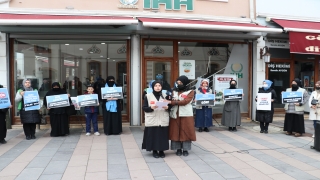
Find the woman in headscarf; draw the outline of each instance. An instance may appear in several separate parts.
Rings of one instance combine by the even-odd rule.
[[[241,120],[240,105],[240,101],[226,101],[224,105],[221,122],[221,124],[227,127],[229,127],[229,131],[237,131],[236,126],[240,126],[241,124]],[[233,80],[231,80],[229,84],[230,84],[229,90],[230,89],[236,89],[237,87],[237,81]]]
[[[196,110],[195,127],[199,128],[198,131],[201,132],[204,130],[205,132],[209,132],[208,126],[209,127],[213,126],[212,121],[212,107],[210,106],[198,106],[197,105]],[[212,90],[207,86],[209,86],[209,82],[207,79],[203,79],[201,82],[200,87],[196,90],[196,94],[212,94]]]
[[[11,109],[12,107],[12,105],[11,105],[7,108],[0,109],[0,144],[5,144],[7,143],[5,139],[6,137],[7,132],[6,123],[6,115],[10,107]],[[3,88],[2,84],[1,86],[0,84],[0,88]]]
[[[189,155],[188,151],[191,150],[191,141],[196,141],[196,138],[194,126],[194,122],[192,102],[194,98],[194,91],[189,89],[186,85],[189,83],[189,79],[185,76],[180,76],[176,81],[177,87],[173,89],[173,93],[172,100],[167,102],[172,106],[170,113],[169,132],[169,138],[171,141],[171,150],[177,150],[176,155],[179,156],[183,155],[184,157]]]
[[[15,98],[15,102],[18,103],[18,108],[20,115],[21,122],[23,125],[24,132],[27,140],[34,139],[36,138],[35,134],[36,124],[40,122],[39,110],[35,110],[25,111],[24,104],[24,95],[25,91],[37,91],[37,90],[32,88],[31,85],[31,80],[27,79],[24,79],[22,83],[22,88],[17,91]]]
[[[109,99],[104,99],[103,102],[104,106],[103,107],[103,118],[104,132],[106,135],[110,135],[114,134],[115,135],[119,135],[122,131],[122,113],[121,115],[122,108],[122,104],[120,99],[114,98],[107,98]],[[115,80],[116,79],[112,76],[108,76],[106,80],[106,84],[105,87],[116,87]]]
[[[55,137],[68,135],[69,133],[69,127],[67,111],[68,109],[67,107],[51,108],[47,107],[47,101],[46,97],[49,96],[64,94],[68,94],[67,93],[64,89],[61,89],[60,85],[58,82],[54,82],[51,87],[53,88],[47,92],[44,98],[44,102],[43,103],[45,107],[49,110],[51,129],[51,134],[50,132],[51,137]],[[70,104],[72,104],[72,103],[69,97]],[[70,97],[69,93],[68,96]]]
[[[301,88],[301,81],[297,78],[295,78],[292,82],[291,88],[287,88],[286,92],[293,92],[297,91],[298,92],[302,92],[303,96],[303,102],[299,103],[286,103],[284,107],[286,111],[284,125],[284,131],[288,131],[285,133],[288,135],[292,135],[294,131],[295,132],[294,136],[298,137],[305,133],[304,116],[304,105],[307,103],[309,96],[308,92],[305,89]]]
[[[273,119],[274,110],[274,106],[273,105],[277,98],[276,92],[271,88],[271,86],[273,82],[269,80],[264,80],[263,83],[263,87],[261,88],[259,88],[258,93],[271,93],[271,109],[270,111],[264,110],[256,110],[256,120],[260,122],[260,129],[261,129],[260,133],[268,133],[268,129],[269,123],[272,123]],[[257,102],[257,97],[256,100]]]
[[[164,107],[161,109],[157,109],[156,102],[160,101],[165,101],[166,94],[162,92],[162,83],[159,81],[154,81],[152,84],[153,93],[147,93],[144,99],[143,109],[145,113],[145,127],[142,146],[142,149],[146,149],[148,151],[153,151],[153,158],[160,158],[158,157],[164,158],[165,156],[164,151],[169,149],[169,117],[168,106]]]
[[[309,105],[310,109],[309,116],[309,120],[313,120],[314,130],[316,129],[316,125],[320,120],[320,81],[317,81],[315,85],[315,91],[313,91],[309,99]],[[311,137],[314,137],[314,133],[313,136]],[[314,100],[315,102],[312,101]]]

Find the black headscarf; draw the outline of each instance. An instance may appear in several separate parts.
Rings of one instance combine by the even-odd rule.
[[[298,87],[301,87],[301,82],[299,78],[295,78],[292,82],[293,82],[293,81],[297,83],[297,86],[292,86],[292,91],[296,91],[300,88]]]
[[[176,81],[181,81],[183,85],[183,88],[181,89],[177,88],[179,87],[175,88],[175,90],[180,91],[186,91],[190,89],[186,86],[189,82],[189,81],[188,77],[187,77],[183,75],[179,77],[178,77]]]
[[[228,89],[236,89],[237,83],[237,81],[232,79],[231,81],[230,79],[229,85],[230,83],[230,88]],[[235,83],[235,87],[234,85],[233,87],[231,83],[234,81]]]
[[[154,81],[152,84],[152,86],[153,92],[152,92],[156,98],[158,101],[161,95],[162,97],[162,85],[161,81]],[[161,86],[161,90],[158,92],[156,92],[154,88],[157,83],[158,85],[158,82]]]
[[[115,82],[115,78],[112,76],[108,76],[106,80],[106,84],[107,83],[109,87],[113,87],[115,83]],[[113,79],[114,81],[109,81],[109,80]]]
[[[53,84],[52,82],[52,86],[51,84],[52,89],[47,92],[44,98],[44,102],[42,102],[46,105],[44,106],[47,106],[46,96],[58,95],[63,94],[67,94],[67,92],[63,89],[61,89],[60,84],[59,82],[54,82]],[[60,108],[53,108],[56,110],[52,110],[49,112],[60,112],[60,110],[57,110]],[[53,87],[57,86],[60,88],[53,88]]]

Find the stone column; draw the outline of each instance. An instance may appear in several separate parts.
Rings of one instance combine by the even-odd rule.
[[[141,105],[140,107],[141,101],[141,72],[141,68],[140,47],[140,35],[131,35],[131,58],[130,67],[131,71],[130,78],[130,100],[131,98],[130,107],[130,125],[134,126],[138,126],[141,125]]]
[[[9,72],[7,68],[8,68],[7,55],[6,38],[6,34],[4,33],[0,33],[0,65],[1,63],[0,70],[0,84],[6,87],[8,86],[8,82],[7,81],[9,78]]]

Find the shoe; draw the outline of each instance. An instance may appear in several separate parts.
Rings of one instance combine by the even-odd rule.
[[[159,151],[159,155],[161,158],[165,158],[165,156],[164,151]]]
[[[297,137],[301,136],[303,134],[297,133],[296,132],[294,136]]]
[[[26,136],[26,140],[30,140],[31,138],[31,136]]]
[[[1,144],[6,144],[7,142],[6,143],[5,139],[1,140],[0,141]]]
[[[268,134],[268,130],[265,130],[264,133],[267,134]]]
[[[182,154],[182,150],[180,149],[178,149],[176,153],[177,156],[181,156]]]
[[[292,135],[292,132],[288,132],[287,130],[286,135]]]
[[[313,133],[312,137],[313,139],[315,135]]]
[[[263,129],[262,131],[261,129],[260,133],[264,133]]]
[[[209,132],[209,130],[206,126],[204,129],[205,132]]]
[[[99,132],[95,132],[94,135],[99,136],[100,136],[100,133]]]
[[[36,139],[36,136],[35,135],[31,135],[31,139]]]
[[[200,127],[198,131],[201,132],[204,130],[201,128]]]
[[[86,136],[90,136],[92,134],[88,132],[87,134],[86,132]]]
[[[235,126],[234,128],[233,126],[232,131],[235,131],[236,133],[237,130]]]
[[[153,151],[153,157],[155,158],[159,158],[159,155],[157,151]]]
[[[229,127],[229,131],[232,131],[232,127]]]
[[[183,156],[188,156],[189,155],[188,151],[183,151]]]

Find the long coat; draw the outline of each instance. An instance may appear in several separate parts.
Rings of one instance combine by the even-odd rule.
[[[222,118],[221,120],[221,124],[227,127],[235,127],[241,125],[241,119],[240,106],[240,102],[238,101],[226,101],[223,110]]]
[[[175,141],[196,141],[196,138],[194,126],[194,118],[193,116],[187,117],[179,117],[179,110],[178,108],[177,115],[177,119],[170,118],[169,127],[169,139]],[[182,106],[186,105],[192,101],[194,97],[194,93],[192,90],[183,101],[176,101],[172,104],[177,104],[178,106]],[[182,92],[177,93],[180,95],[181,93]]]
[[[212,107],[208,106],[197,106],[196,113],[195,123],[195,127],[200,127],[198,128],[205,127],[209,127],[213,126],[212,119]],[[204,94],[204,93],[200,87],[197,92],[197,94]],[[212,90],[210,88],[208,93],[207,91],[207,93],[212,94]]]
[[[259,88],[258,93],[271,93],[271,99],[272,99],[275,101],[271,103],[271,111],[261,110],[256,110],[256,120],[260,122],[268,123],[272,123],[273,119],[274,109],[274,102],[276,102],[277,96],[275,91],[271,88],[270,88],[266,90],[262,89],[264,88]]]

